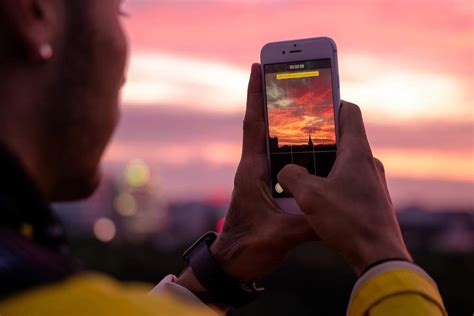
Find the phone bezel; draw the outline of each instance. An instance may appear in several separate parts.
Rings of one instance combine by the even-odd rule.
[[[266,64],[271,64],[293,62],[321,59],[331,59],[331,73],[333,96],[334,112],[336,131],[336,143],[338,146],[339,140],[339,130],[338,117],[340,106],[340,100],[339,77],[337,57],[337,48],[335,43],[331,38],[325,37],[312,38],[268,43],[262,47],[260,56],[262,71],[262,76],[264,104],[265,122],[266,139],[267,157],[269,166],[271,169],[270,160],[268,117],[264,68]],[[302,213],[294,198],[276,198],[272,197],[279,208],[284,211],[290,213]],[[271,190],[271,176],[268,184]],[[289,53],[298,49],[299,52]]]

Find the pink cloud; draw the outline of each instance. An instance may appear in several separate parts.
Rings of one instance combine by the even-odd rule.
[[[473,14],[471,1],[360,1],[275,2],[227,2],[223,3],[197,2],[161,2],[157,5],[149,2],[142,3],[133,1],[129,4],[132,18],[125,22],[131,36],[134,50],[159,50],[229,62],[245,66],[258,59],[260,46],[270,41],[326,35],[334,38],[338,44],[340,53],[346,52],[378,55],[390,60],[430,71],[435,64],[437,69],[467,75],[472,74],[472,26]]]

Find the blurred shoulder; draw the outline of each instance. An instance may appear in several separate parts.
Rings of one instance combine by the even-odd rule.
[[[142,283],[123,283],[99,273],[82,273],[60,282],[52,283],[46,286],[34,288],[10,297],[0,302],[0,309],[2,316],[17,315],[123,315],[202,315],[209,315],[209,311],[182,301],[174,297],[165,294],[161,295],[152,295],[148,294],[153,286]]]

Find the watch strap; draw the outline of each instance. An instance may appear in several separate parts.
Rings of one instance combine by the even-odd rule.
[[[236,307],[242,306],[255,298],[263,289],[257,288],[254,283],[250,285],[240,283],[226,274],[222,267],[221,263],[217,261],[211,253],[210,247],[218,235],[212,231],[205,234],[184,253],[183,257],[189,262],[194,274],[201,284],[205,287],[208,292],[205,296],[207,301],[214,301],[217,303],[223,303],[229,306]]]

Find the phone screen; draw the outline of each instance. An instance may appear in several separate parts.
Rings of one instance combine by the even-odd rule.
[[[286,165],[291,163],[305,167],[309,173],[323,177],[327,177],[336,158],[336,133],[331,72],[331,59],[314,60],[264,65],[268,124],[269,159],[270,163],[272,195],[277,198],[292,197],[289,193],[282,191],[277,182],[277,173]]]

